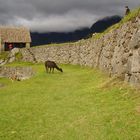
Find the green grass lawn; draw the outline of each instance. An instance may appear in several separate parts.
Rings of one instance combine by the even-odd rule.
[[[0,83],[6,86],[0,88],[0,140],[140,140],[140,93],[136,90],[132,88],[115,78],[110,79],[104,74],[96,70],[85,68],[79,66],[65,65],[61,65],[64,71],[64,73],[57,72],[56,70],[54,74],[46,74],[43,64],[19,64],[21,63],[12,65],[31,65],[36,71],[36,75],[32,78],[21,82],[17,81],[12,82],[8,79],[0,79]]]

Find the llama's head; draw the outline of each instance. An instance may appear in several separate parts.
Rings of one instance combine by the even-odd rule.
[[[59,71],[62,72],[63,72],[62,68],[60,68]]]

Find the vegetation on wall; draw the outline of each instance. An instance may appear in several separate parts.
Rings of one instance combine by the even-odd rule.
[[[0,53],[0,59],[4,60],[7,59],[7,58],[9,54],[9,52],[8,51],[4,51]]]
[[[21,61],[23,57],[21,52],[19,52],[15,54],[15,57],[16,61]]]
[[[108,29],[101,33],[98,33],[91,38],[96,39],[97,39],[101,37],[107,33],[113,30],[117,29],[122,25],[127,22],[134,19],[138,16],[140,16],[140,8],[139,8],[132,10],[128,15],[123,18],[120,22],[108,28]]]

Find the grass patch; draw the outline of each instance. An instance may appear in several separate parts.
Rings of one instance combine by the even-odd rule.
[[[58,44],[54,43],[45,45],[35,46],[32,47],[53,47],[55,46],[58,47],[63,46],[67,46],[72,45],[72,46],[76,43],[78,42],[67,42],[65,43],[56,43]]]
[[[16,61],[21,61],[23,57],[21,52],[19,52],[15,54],[15,57]]]
[[[8,51],[3,51],[5,52],[1,52],[0,55],[0,59],[4,59],[4,60],[8,57],[9,53]]]
[[[140,105],[140,96],[139,91],[136,90],[123,83],[117,79],[111,79],[99,71],[88,68],[84,68],[79,66],[65,65],[61,65],[64,71],[63,74],[57,71],[53,74],[47,74],[43,64],[17,63],[13,63],[12,66],[32,66],[37,72],[35,76],[31,79],[19,82],[11,82],[10,80],[1,78],[0,82],[6,85],[0,89],[0,139],[3,140],[42,140],[125,140],[140,140],[140,114],[135,110]]]
[[[55,43],[44,45],[37,46],[33,46],[33,47],[37,48],[40,47],[38,48],[43,47],[56,47],[69,46],[75,46],[76,44],[80,44],[81,45],[85,43],[85,41],[90,40],[89,38],[87,39],[82,39],[78,41],[69,42],[61,43]]]

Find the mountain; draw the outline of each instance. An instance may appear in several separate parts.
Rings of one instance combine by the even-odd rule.
[[[109,27],[119,22],[122,18],[122,17],[116,15],[114,16],[106,17],[100,20],[99,20],[92,25],[91,28],[85,28],[77,30],[76,30],[73,32],[66,32],[68,33],[63,32],[59,33],[57,32],[43,33],[31,32],[32,43],[31,46],[35,46],[47,44],[53,43],[57,43],[72,42],[77,41],[81,39],[89,37],[90,35],[96,32],[97,33],[103,32],[105,30]]]
[[[96,33],[94,32],[98,33],[102,32],[108,28],[109,27],[119,22],[119,21],[123,18],[117,15],[113,15],[115,16],[106,17],[100,20],[99,20],[92,25],[90,29],[91,34],[92,33]]]
[[[57,43],[71,42],[71,41],[73,42],[79,40],[83,38],[89,34],[89,28],[84,28],[84,29],[73,31],[75,32],[64,32],[60,33],[56,32],[46,33],[36,33],[38,32],[31,33],[32,42],[31,46],[44,45],[44,44]]]

